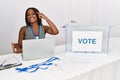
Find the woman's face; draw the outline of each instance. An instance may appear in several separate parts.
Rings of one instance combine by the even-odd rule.
[[[35,13],[32,9],[29,9],[27,13],[27,18],[28,22],[33,23],[37,22],[37,17]]]

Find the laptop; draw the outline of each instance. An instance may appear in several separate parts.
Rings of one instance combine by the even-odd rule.
[[[23,60],[29,60],[40,59],[52,57],[54,56],[54,54],[55,40],[53,39],[34,39],[30,40],[23,40],[23,51],[22,56]]]

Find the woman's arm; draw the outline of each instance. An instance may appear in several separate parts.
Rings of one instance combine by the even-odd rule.
[[[59,33],[59,32],[55,24],[46,16],[42,13],[37,13],[39,14],[39,18],[45,19],[49,26],[45,26],[45,33],[47,33],[55,35]]]
[[[21,27],[20,31],[19,32],[18,42],[18,46],[17,53],[22,53],[22,40],[24,39],[25,33],[25,27]]]

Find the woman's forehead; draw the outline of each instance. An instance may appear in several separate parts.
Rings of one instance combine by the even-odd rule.
[[[30,9],[26,12],[34,12],[34,10],[32,9]]]

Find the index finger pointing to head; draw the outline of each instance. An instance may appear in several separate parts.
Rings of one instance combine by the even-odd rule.
[[[39,14],[39,12],[36,12],[36,14]]]

